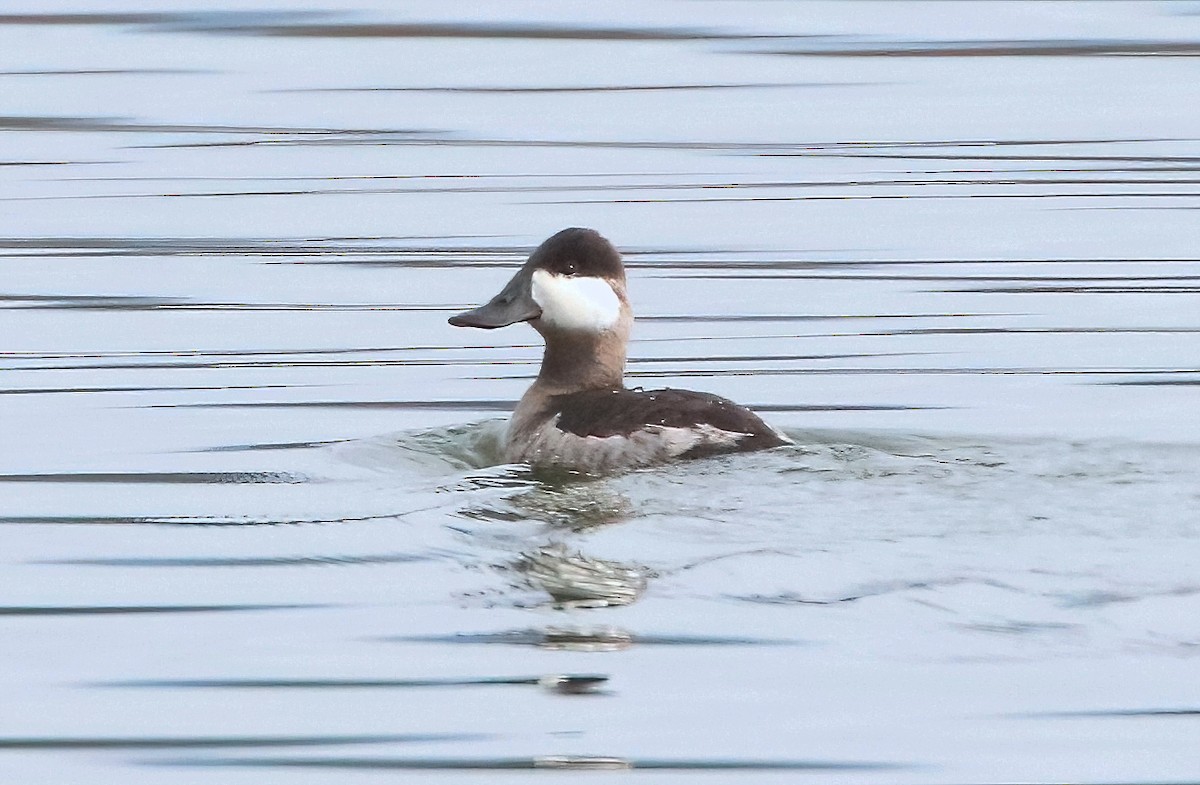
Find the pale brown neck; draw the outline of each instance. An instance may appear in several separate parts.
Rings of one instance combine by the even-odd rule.
[[[626,360],[626,346],[631,319],[623,317],[613,329],[598,334],[583,332],[561,332],[543,333],[546,344],[541,367],[535,386],[546,394],[555,395],[586,390],[623,386],[623,377]]]

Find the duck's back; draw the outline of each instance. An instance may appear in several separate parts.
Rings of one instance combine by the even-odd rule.
[[[620,387],[585,391],[547,397],[524,427],[515,427],[508,444],[508,460],[594,472],[605,472],[640,467],[676,458],[690,458],[721,453],[764,449],[784,444],[788,441],[749,410],[717,395],[676,389],[645,390]]]

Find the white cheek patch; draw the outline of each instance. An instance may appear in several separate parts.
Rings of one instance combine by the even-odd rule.
[[[609,283],[601,278],[587,277],[571,277],[553,274],[543,270],[535,270],[532,276],[532,297],[542,310],[541,320],[550,326],[563,330],[600,332],[614,327],[620,316],[621,304],[619,298]]]

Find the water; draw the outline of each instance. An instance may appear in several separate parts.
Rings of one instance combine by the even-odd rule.
[[[0,519],[4,546],[0,588],[0,769],[6,781],[169,783],[500,779],[679,780],[793,782],[1187,781],[1195,778],[1200,589],[1194,559],[1200,501],[1198,123],[1200,15],[1193,3],[721,3],[433,5],[300,12],[271,4],[127,8],[97,3],[14,8],[0,16],[0,433]],[[490,297],[540,239],[567,225],[595,226],[626,252],[636,323],[630,384],[703,388],[754,406],[797,445],[580,483],[498,464],[502,418],[535,373],[540,351],[532,330],[456,331],[444,317]]]

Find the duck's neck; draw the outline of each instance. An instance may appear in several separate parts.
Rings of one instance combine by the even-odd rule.
[[[627,325],[621,324],[615,329],[600,333],[580,332],[558,332],[544,334],[546,343],[540,372],[534,385],[545,395],[558,395],[586,390],[616,387],[622,387],[626,357]]]
[[[614,329],[600,333],[538,331],[545,337],[545,350],[539,375],[520,400],[511,420],[506,441],[508,445],[519,444],[540,426],[546,413],[553,409],[552,400],[556,396],[589,390],[623,387],[623,376],[626,357],[626,346],[632,320],[627,314]]]

